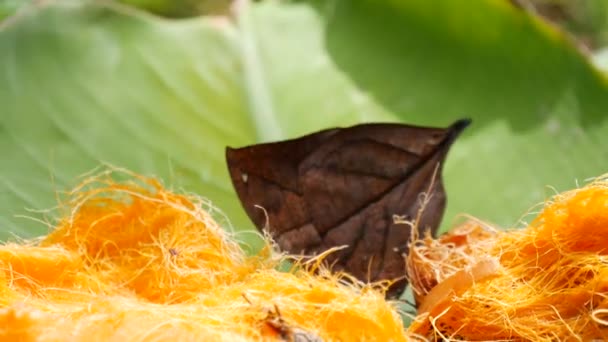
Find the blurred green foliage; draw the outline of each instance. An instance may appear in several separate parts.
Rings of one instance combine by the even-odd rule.
[[[560,26],[572,34],[586,46],[593,50],[608,45],[608,1],[602,0],[512,0],[525,10],[531,13],[537,14],[550,21]]]
[[[224,15],[228,13],[232,1],[228,0],[119,0],[123,3],[143,9],[152,13],[163,16],[173,18],[183,18],[204,15]]]
[[[575,36],[588,46],[593,49],[608,45],[608,1],[602,0],[504,0],[532,14],[538,15],[558,25]],[[203,15],[227,15],[235,0],[117,0],[123,3],[152,13],[161,16],[171,18],[185,18]],[[22,6],[42,4],[44,1],[2,0],[0,4],[0,20],[13,14]]]
[[[24,1],[22,0],[3,0],[1,1],[0,2],[0,21],[4,20],[4,19],[9,17],[17,12],[20,7],[24,5]]]
[[[283,2],[242,3],[226,18],[216,16],[168,21],[107,3],[62,1],[32,7],[30,12],[0,30],[0,84],[0,149],[3,153],[3,166],[0,170],[0,233],[3,239],[13,234],[28,236],[44,233],[48,227],[20,217],[41,215],[24,210],[51,208],[56,202],[55,193],[73,187],[79,175],[105,162],[163,179],[169,186],[207,196],[226,214],[247,243],[255,244],[252,227],[242,211],[228,179],[223,157],[224,147],[288,138],[329,127],[372,121],[398,121],[426,125],[444,126],[461,117],[473,117],[473,125],[453,147],[444,170],[449,199],[445,230],[459,213],[468,213],[506,227],[513,226],[527,209],[549,197],[555,190],[565,190],[607,171],[608,146],[608,81],[563,33],[506,2],[491,0],[396,1],[382,0]],[[174,16],[200,11],[199,2],[161,3],[155,7],[146,1],[145,8]],[[56,212],[43,219],[52,221]]]

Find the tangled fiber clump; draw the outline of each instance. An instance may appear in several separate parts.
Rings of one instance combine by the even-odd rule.
[[[121,183],[112,180],[112,174],[108,172],[86,180],[72,192],[61,206],[65,215],[48,235],[39,240],[0,245],[0,341],[13,341],[208,341],[295,340],[299,341],[406,340],[400,317],[380,292],[360,283],[346,285],[339,276],[317,269],[316,275],[302,267],[291,272],[278,272],[275,267],[284,258],[273,255],[269,246],[259,255],[247,256],[231,236],[215,223],[205,210],[199,198],[171,193],[154,180],[131,175],[132,181]]]
[[[0,341],[162,341],[166,340],[193,341],[418,341],[452,340],[567,341],[608,340],[608,178],[602,178],[582,188],[557,195],[547,203],[538,217],[525,229],[504,232],[473,220],[436,239],[429,236],[414,236],[405,264],[418,304],[418,316],[405,332],[393,303],[385,302],[381,284],[365,285],[342,274],[332,275],[320,265],[323,255],[287,272],[278,272],[277,265],[286,258],[273,254],[270,242],[257,256],[246,256],[233,237],[219,226],[204,209],[206,205],[200,198],[172,193],[155,180],[129,174],[131,181],[116,182],[109,171],[86,180],[72,192],[61,206],[63,216],[48,235],[40,239],[0,245]]]
[[[585,187],[557,195],[547,203],[538,217],[525,229],[506,232],[499,231],[478,222],[471,221],[438,239],[433,239],[428,236],[418,239],[413,245],[407,260],[407,266],[414,291],[419,302],[419,315],[409,329],[410,332],[428,339],[459,340],[559,341],[608,340],[608,178],[601,178]]]

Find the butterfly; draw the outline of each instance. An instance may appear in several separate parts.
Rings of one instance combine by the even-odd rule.
[[[470,124],[470,120],[460,120],[445,128],[423,127],[393,123],[367,123],[345,128],[327,129],[290,140],[252,145],[240,148],[226,148],[226,160],[233,185],[244,209],[259,230],[266,229],[282,250],[291,254],[316,255],[335,247],[343,247],[328,255],[324,261],[334,271],[344,271],[365,282],[385,280],[394,281],[385,294],[389,299],[398,296],[407,284],[404,256],[407,252],[412,226],[402,222],[418,218],[416,228],[421,232],[427,228],[434,234],[440,225],[446,203],[446,197],[441,177],[442,166],[450,147],[459,134]],[[423,193],[427,199],[421,212]]]

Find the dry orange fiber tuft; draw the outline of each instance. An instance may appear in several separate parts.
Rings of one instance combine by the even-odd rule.
[[[413,287],[420,304],[418,318],[409,328],[410,332],[429,339],[458,340],[569,341],[608,340],[608,178],[602,178],[583,188],[559,194],[546,204],[539,216],[524,230],[501,232],[478,222],[471,221],[436,240],[427,236],[416,241],[408,257],[407,265]]]
[[[49,235],[37,241],[27,241],[20,244],[10,243],[0,246],[0,341],[244,341],[269,340],[348,341],[359,340],[402,341],[406,338],[400,317],[380,292],[362,284],[344,285],[340,278],[322,271],[318,276],[301,269],[285,274],[274,269],[281,260],[269,252],[253,257],[246,256],[235,241],[213,221],[198,198],[171,193],[154,180],[135,176],[132,182],[116,183],[109,172],[86,180],[72,192],[63,207],[65,216]]]

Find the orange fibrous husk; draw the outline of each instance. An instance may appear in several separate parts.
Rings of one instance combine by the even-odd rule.
[[[426,236],[413,242],[406,262],[411,282],[419,304],[419,314],[408,331],[431,340],[503,340],[526,341],[562,340],[575,341],[608,340],[608,178],[603,177],[582,188],[559,194],[546,203],[541,213],[525,229],[502,232],[473,219],[436,240]]]
[[[173,193],[152,179],[131,175],[131,181],[118,183],[109,172],[84,180],[59,207],[65,215],[48,235],[38,240],[0,245],[0,340],[25,341],[93,340],[98,341],[225,341],[292,340],[296,334],[311,341],[383,340],[406,341],[401,319],[392,304],[385,301],[382,291],[352,280],[344,281],[345,275],[333,275],[325,270],[312,267],[298,267],[289,272],[278,272],[276,267],[285,257],[273,253],[269,242],[259,255],[247,256],[231,234],[222,229],[204,209],[209,207],[201,198]]]

